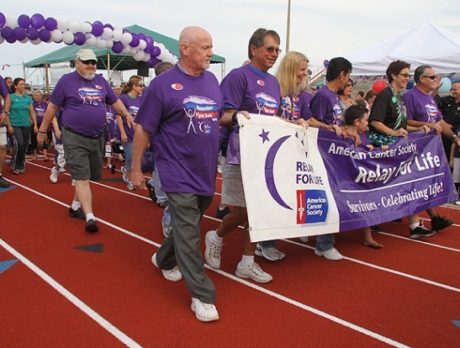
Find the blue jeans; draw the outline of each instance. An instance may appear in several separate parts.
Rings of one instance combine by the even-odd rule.
[[[122,143],[123,148],[125,155],[125,162],[124,166],[126,170],[130,171],[132,167],[132,153],[133,143],[131,142],[129,143]]]
[[[155,168],[153,172],[152,171],[152,176],[149,182],[154,188],[155,190],[155,194],[157,198],[157,204],[165,203],[168,199],[166,193],[162,190],[160,176],[155,164]]]
[[[12,158],[10,163],[12,170],[24,170],[25,168],[26,153],[29,141],[31,130],[31,126],[13,126],[14,133],[12,137],[13,145],[13,151]]]
[[[166,206],[163,212],[162,223],[163,230],[164,229],[171,230],[171,217],[169,205],[167,206]]]
[[[335,234],[326,234],[324,235],[320,235],[316,236],[316,249],[323,252],[331,249],[334,247],[335,239]]]

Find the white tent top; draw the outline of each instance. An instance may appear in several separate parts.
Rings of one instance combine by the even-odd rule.
[[[454,35],[436,26],[429,21],[405,33],[389,39],[367,48],[344,55],[353,65],[353,75],[384,75],[388,66],[392,61],[400,59],[405,61],[411,64],[412,69],[424,64],[432,66],[437,73],[449,73],[460,72],[460,39],[455,37]]]

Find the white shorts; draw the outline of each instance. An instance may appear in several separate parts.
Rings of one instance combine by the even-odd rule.
[[[6,146],[7,144],[7,127],[0,127],[0,146]]]
[[[244,190],[242,182],[241,171],[240,165],[237,165],[225,163],[223,169],[222,199],[222,203],[226,205],[241,207],[246,207],[246,204]]]

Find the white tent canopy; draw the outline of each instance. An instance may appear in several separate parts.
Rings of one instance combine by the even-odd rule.
[[[403,60],[411,64],[413,69],[420,65],[426,64],[432,66],[437,73],[449,73],[460,72],[460,39],[455,37],[454,35],[436,26],[429,21],[405,33],[389,39],[368,48],[342,55],[353,64],[353,75],[384,75],[389,63],[398,59]]]

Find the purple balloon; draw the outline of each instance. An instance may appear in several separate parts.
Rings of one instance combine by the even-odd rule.
[[[105,28],[110,28],[112,31],[114,28],[111,24],[107,23],[102,26]]]
[[[119,41],[115,41],[113,44],[112,48],[111,48],[114,53],[120,53],[122,52],[124,47],[123,48],[123,44]]]
[[[101,36],[103,32],[104,28],[103,24],[99,21],[96,21],[92,23],[92,34],[97,37]]]
[[[154,66],[156,65],[161,61],[154,57],[151,57],[148,62],[148,66],[152,68],[156,67]]]
[[[33,27],[31,27],[26,30],[27,34],[27,37],[31,40],[35,40],[39,37],[39,33],[37,29]]]
[[[9,37],[12,37],[14,34],[14,32],[12,28],[11,27],[5,26],[1,31],[1,36],[5,39]]]
[[[44,26],[45,24],[45,20],[44,16],[38,13],[33,15],[32,14],[31,21],[31,26],[37,29],[38,29]]]
[[[74,42],[75,44],[80,46],[84,44],[85,44],[86,40],[86,36],[85,34],[81,32],[76,32],[74,36]]]
[[[153,51],[152,54],[155,58],[159,56],[161,53],[161,49],[157,46],[155,46]]]
[[[6,18],[4,14],[0,12],[0,28],[4,28],[2,27],[4,26],[6,22]]]
[[[153,45],[154,41],[154,40],[151,36],[147,36],[146,35],[145,40],[147,44],[147,47]]]
[[[51,38],[51,34],[49,30],[45,29],[41,29],[39,32],[39,38],[44,42],[48,42]]]
[[[19,41],[23,40],[26,36],[26,32],[24,28],[22,27],[16,27],[14,30],[14,37]]]
[[[57,29],[57,20],[51,17],[48,17],[45,21],[45,28],[49,31],[53,31],[51,30]],[[46,40],[41,40],[44,41]]]
[[[18,23],[20,27],[24,28],[24,29],[29,27],[31,23],[31,19],[27,15],[23,14],[21,15],[20,15],[18,19]]]
[[[14,35],[12,35],[4,39],[7,41],[7,42],[12,44],[16,42],[16,39]]]
[[[133,37],[130,43],[128,44],[132,47],[137,47],[139,44],[139,39],[138,37],[133,35]]]

